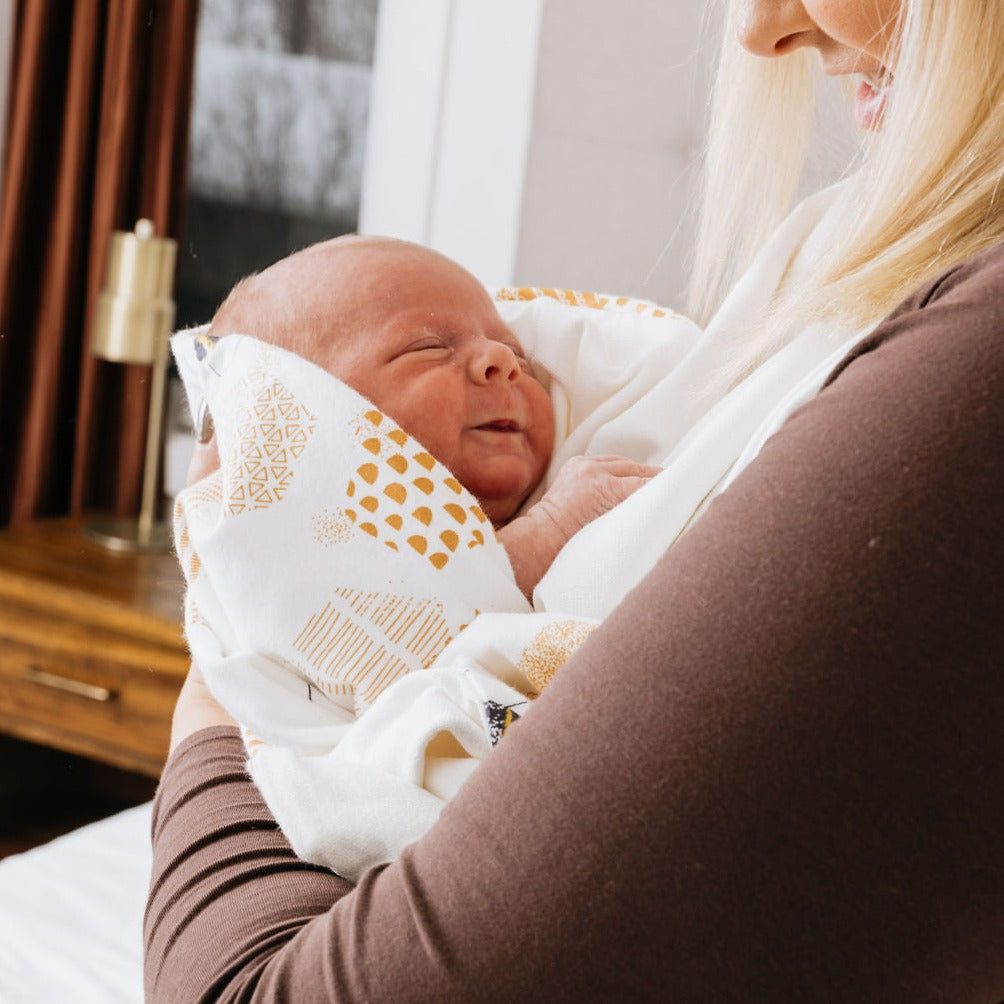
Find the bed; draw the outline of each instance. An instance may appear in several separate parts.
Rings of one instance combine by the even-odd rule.
[[[89,825],[29,851],[0,860],[0,1000],[7,1004],[43,1004],[69,1000],[79,1004],[114,1004],[143,1001],[142,968],[142,920],[151,867],[150,832],[151,805],[147,803]]]

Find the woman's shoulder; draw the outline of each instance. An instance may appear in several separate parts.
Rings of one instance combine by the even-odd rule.
[[[907,368],[923,365],[947,365],[950,370],[969,372],[974,388],[986,379],[1000,378],[1004,372],[1004,244],[1004,240],[957,264],[921,286],[888,315],[879,325],[848,354],[827,380],[826,385],[831,385],[862,357],[875,355],[887,363],[895,361]],[[980,362],[981,378],[973,372],[977,358]]]
[[[999,325],[1004,317],[1004,303],[1000,295],[1004,285],[1004,241],[1000,241],[947,270],[935,279],[924,285],[911,297],[907,299],[900,309],[916,309],[962,293],[962,300],[978,308],[985,326]]]

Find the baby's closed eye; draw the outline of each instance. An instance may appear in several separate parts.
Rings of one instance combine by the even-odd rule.
[[[448,352],[452,346],[444,339],[437,336],[427,336],[410,344],[403,349],[401,353],[403,355],[412,353],[435,352]]]

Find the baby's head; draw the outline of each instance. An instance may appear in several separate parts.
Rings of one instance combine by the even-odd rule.
[[[496,526],[510,518],[544,475],[553,446],[554,418],[548,393],[532,374],[519,342],[504,324],[486,290],[471,274],[449,259],[421,246],[388,238],[346,237],[314,245],[239,283],[215,315],[209,334],[245,333],[298,354],[323,367],[362,394],[428,449],[479,501]]]

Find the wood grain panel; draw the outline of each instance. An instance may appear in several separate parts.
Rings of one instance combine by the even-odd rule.
[[[60,520],[33,523],[0,533],[0,731],[156,776],[166,753],[173,704],[189,663],[180,625],[183,584],[172,554],[127,554],[108,551],[86,538],[78,521]]]

